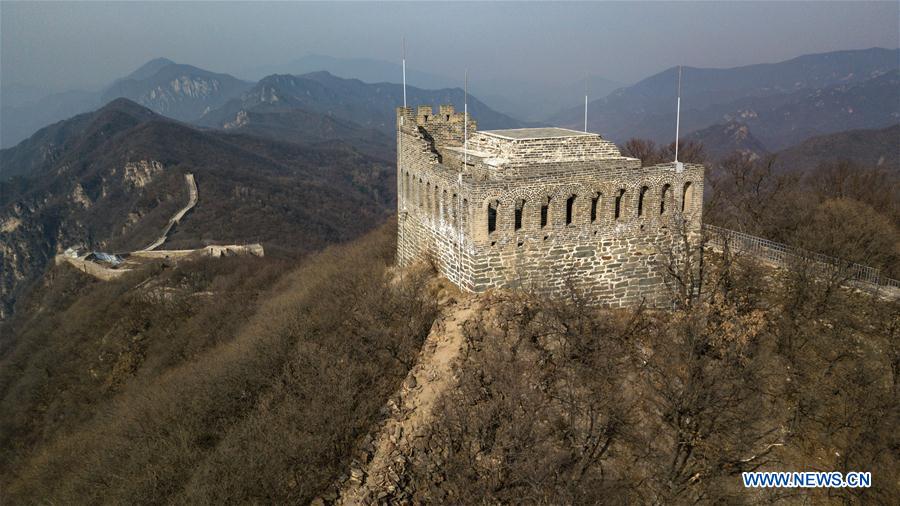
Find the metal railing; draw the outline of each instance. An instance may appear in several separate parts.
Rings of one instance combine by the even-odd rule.
[[[740,232],[704,223],[702,227],[708,243],[721,247],[727,246],[733,250],[742,252],[784,267],[790,267],[802,262],[812,262],[825,273],[833,274],[837,273],[851,280],[878,288],[885,287],[900,289],[900,281],[883,276],[879,269],[837,258],[772,241]]]

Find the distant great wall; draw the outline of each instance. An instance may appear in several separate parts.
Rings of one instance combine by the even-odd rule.
[[[164,243],[172,229],[199,202],[199,194],[196,182],[193,174],[187,172],[185,179],[188,188],[189,196],[188,203],[171,217],[159,238],[143,249],[120,255],[123,259],[122,264],[113,266],[104,262],[98,262],[93,260],[94,255],[90,252],[78,254],[71,250],[55,257],[55,264],[68,263],[80,271],[105,281],[117,278],[130,272],[144,260],[176,259],[194,256],[204,256],[216,258],[241,255],[264,256],[264,249],[262,245],[257,243],[246,245],[210,245],[195,249],[169,250],[160,250],[156,249]]]

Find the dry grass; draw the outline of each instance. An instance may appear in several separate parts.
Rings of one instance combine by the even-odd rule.
[[[4,408],[14,399],[8,393],[18,392],[17,397],[45,395],[58,399],[77,385],[73,401],[83,402],[81,418],[58,423],[49,437],[35,438],[4,460],[4,491],[10,502],[97,503],[142,503],[307,502],[343,470],[354,443],[379,418],[379,409],[403,378],[434,318],[435,308],[424,294],[424,274],[391,284],[387,268],[393,257],[393,230],[386,226],[351,246],[331,248],[313,257],[256,296],[213,302],[219,311],[206,314],[207,321],[180,320],[170,306],[185,302],[179,299],[163,302],[163,314],[175,319],[168,328],[178,334],[180,325],[190,325],[190,335],[208,345],[184,342],[177,361],[167,355],[168,344],[164,335],[155,336],[132,361],[112,367],[120,379],[111,396],[84,395],[85,391],[102,386],[85,369],[97,340],[86,339],[70,346],[57,346],[66,332],[24,333],[10,355],[36,338],[50,346],[40,355],[22,354],[19,370],[43,368],[51,379],[27,380],[28,376],[14,377],[4,383]],[[15,421],[20,429],[40,432],[53,421],[40,416],[45,406],[36,400],[34,408]],[[62,378],[56,378],[57,353],[78,353],[81,369],[73,368]],[[170,286],[185,286],[201,274],[188,269],[173,275]],[[118,323],[96,313],[80,316],[98,327],[114,328]],[[147,329],[134,328],[116,339],[148,340]],[[237,319],[229,318],[228,308],[237,309],[241,299],[249,306]],[[78,314],[62,313],[57,325],[70,326]],[[213,276],[202,286],[222,288],[223,277]],[[215,313],[227,321],[225,329],[216,326]],[[209,330],[221,330],[220,338],[210,339]],[[4,409],[3,422],[10,422],[10,412]],[[115,310],[117,296],[107,300]]]

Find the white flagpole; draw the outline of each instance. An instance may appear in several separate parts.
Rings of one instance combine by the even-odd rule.
[[[468,71],[466,68],[464,82],[464,165],[460,170],[457,181],[458,186],[457,199],[457,272],[457,280],[461,286],[463,279],[461,269],[462,257],[463,225],[465,217],[462,206],[462,187],[463,171],[467,169],[468,155],[467,143],[468,141],[468,112],[467,108],[468,86]]]
[[[588,103],[588,77],[586,74],[585,81],[585,95],[584,118],[584,132],[587,132],[587,125]]]
[[[680,112],[681,90],[682,66],[679,66],[678,75],[677,99],[676,120],[676,127],[675,150],[675,158],[676,168],[678,165],[678,150],[679,146],[680,126]]]
[[[404,109],[401,115],[398,127],[398,154],[397,158],[398,170],[397,174],[398,182],[398,207],[400,207],[401,198],[399,196],[402,192],[403,188],[401,175],[403,166],[402,159],[402,128],[405,123],[405,119],[407,103],[406,94],[406,82],[405,59],[405,36],[402,39],[402,69],[403,91],[403,105]],[[403,193],[403,211],[408,205],[406,199],[407,193]]]
[[[464,162],[467,167],[467,157],[468,153],[467,146],[467,129],[468,123],[467,100],[468,72],[468,69],[465,70],[464,93]]]
[[[403,37],[402,42],[402,69],[403,91],[403,105],[405,109],[407,106],[406,80],[406,60],[405,55],[406,57],[405,46],[405,37]]]

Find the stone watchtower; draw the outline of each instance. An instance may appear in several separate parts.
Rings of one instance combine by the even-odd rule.
[[[660,247],[680,222],[691,232],[700,231],[704,166],[686,163],[679,171],[673,162],[642,168],[640,160],[622,156],[617,146],[598,135],[560,128],[530,128],[476,132],[475,122],[448,106],[441,106],[436,116],[430,106],[398,109],[398,263],[403,267],[420,260],[431,261],[442,275],[466,291],[480,292],[493,287],[521,288],[548,295],[562,295],[574,287],[602,306],[628,306],[644,300],[653,305],[664,304],[666,291],[659,263]],[[468,121],[468,155],[463,154],[464,124]]]

